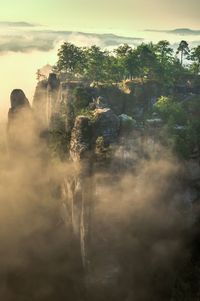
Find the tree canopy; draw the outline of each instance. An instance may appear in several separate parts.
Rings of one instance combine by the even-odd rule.
[[[119,82],[123,80],[132,80],[136,78],[142,81],[150,79],[152,80],[156,80],[162,84],[168,86],[172,85],[176,82],[179,82],[188,76],[192,76],[199,75],[200,69],[200,46],[195,47],[191,51],[188,44],[185,40],[181,41],[177,48],[177,51],[174,51],[169,42],[163,39],[156,44],[150,43],[143,43],[136,47],[132,47],[127,44],[121,45],[117,48],[111,51],[101,49],[100,47],[94,45],[90,47],[79,47],[70,43],[64,43],[58,51],[58,60],[56,66],[56,70],[67,74],[75,78],[81,78],[85,80],[99,82]]]

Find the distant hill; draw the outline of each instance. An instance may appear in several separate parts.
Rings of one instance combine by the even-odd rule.
[[[177,28],[179,29],[169,30],[160,30],[148,29],[145,31],[154,32],[160,32],[172,34],[183,35],[181,36],[192,35],[200,35],[200,30],[194,30],[187,28]]]
[[[5,27],[33,27],[36,25],[26,22],[16,22],[4,21],[2,22],[1,20],[0,25],[0,26]]]

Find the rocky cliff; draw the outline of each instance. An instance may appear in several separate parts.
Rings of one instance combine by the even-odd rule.
[[[164,300],[170,300],[171,289],[176,276],[175,271],[177,267],[174,261],[177,255],[180,233],[186,228],[178,218],[178,226],[173,219],[178,214],[177,210],[185,212],[199,199],[199,182],[200,178],[199,157],[191,153],[191,159],[185,163],[184,171],[175,171],[172,165],[177,166],[177,162],[172,163],[164,147],[162,133],[162,120],[154,118],[141,122],[141,115],[148,109],[144,105],[151,106],[155,98],[161,93],[155,85],[151,83],[151,87],[126,85],[126,89],[119,87],[92,87],[80,82],[59,82],[55,75],[51,74],[48,80],[37,83],[33,106],[43,130],[48,132],[48,140],[50,144],[56,145],[56,150],[64,161],[69,163],[71,172],[63,180],[61,184],[61,209],[64,222],[71,231],[79,249],[83,267],[85,272],[85,283],[89,300],[148,300]],[[139,207],[132,213],[134,205],[130,205],[130,196],[139,201],[138,191],[150,202],[148,214]],[[165,200],[162,209],[166,214],[161,222],[159,215],[164,216],[152,203],[152,198],[156,201]],[[161,288],[154,280],[158,272],[161,282],[166,277],[166,287]],[[183,219],[186,224],[190,225],[194,217],[192,211]],[[176,232],[175,237],[169,239],[164,224],[169,226],[168,231]],[[144,261],[144,267],[138,266],[137,261],[140,251]],[[143,218],[147,222],[147,226],[141,226]],[[172,217],[171,223],[168,222],[167,213]],[[152,222],[152,216],[156,217],[157,222]],[[152,196],[148,194],[153,190],[149,183],[154,187]],[[123,257],[128,256],[129,265]],[[169,262],[169,267],[165,266],[165,262]],[[160,235],[156,232],[160,227]],[[166,247],[167,255],[163,253]],[[144,248],[148,249],[144,255]],[[142,188],[140,182],[144,181]],[[143,232],[139,234],[141,228]],[[148,223],[151,225],[149,230]]]

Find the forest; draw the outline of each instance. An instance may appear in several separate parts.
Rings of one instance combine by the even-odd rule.
[[[104,50],[94,45],[90,47],[79,47],[66,42],[60,48],[58,52],[58,61],[54,69],[61,72],[66,72],[73,77],[100,82],[109,82],[113,83],[128,79],[132,80],[136,78],[141,81],[148,80],[155,80],[168,89],[174,84],[193,79],[199,74],[200,62],[200,45],[194,48],[190,49],[189,45],[186,41],[182,40],[177,49],[173,49],[169,42],[164,40],[155,44],[151,43],[147,44],[144,43],[134,48],[126,44],[120,46],[112,51]]]
[[[200,127],[199,112],[200,90],[200,45],[191,49],[187,41],[182,40],[175,50],[168,41],[164,40],[156,44],[150,43],[146,44],[144,43],[134,48],[126,44],[120,46],[112,51],[104,50],[94,45],[90,47],[79,47],[73,44],[65,42],[58,51],[58,60],[52,69],[61,81],[78,82],[88,87],[99,87],[111,89],[119,89],[130,95],[130,105],[134,109],[127,114],[142,127],[150,119],[156,119],[162,123],[162,131],[163,143],[182,158],[188,159],[193,150],[199,150],[200,140]],[[90,115],[90,110],[89,103],[92,101],[91,88],[78,87],[72,92],[75,99],[73,103],[75,115],[81,114]],[[45,78],[38,69],[37,76],[38,80],[44,80]]]

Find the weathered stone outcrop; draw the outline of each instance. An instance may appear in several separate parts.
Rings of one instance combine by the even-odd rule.
[[[75,123],[72,131],[70,147],[70,153],[71,157],[74,162],[77,162],[83,159],[85,159],[89,156],[89,152],[91,149],[91,130],[90,119],[85,116],[78,116],[75,121]]]
[[[41,124],[41,128],[48,128],[50,124],[52,116],[57,110],[57,106],[56,108],[58,96],[60,83],[55,74],[51,73],[50,74],[48,80],[45,80],[38,82],[33,100],[33,109],[35,110],[38,120]]]
[[[89,245],[89,232],[91,212],[92,207],[91,205],[93,198],[92,175],[91,145],[91,126],[88,118],[84,116],[78,116],[75,121],[71,136],[70,149],[70,157],[73,163],[72,166],[73,171],[71,176],[65,178],[63,185],[63,202],[64,206],[67,206],[69,214],[69,219],[71,222],[72,229],[80,249],[83,266],[87,268],[89,256],[88,254],[89,250],[88,243]]]
[[[68,228],[71,229],[80,251],[80,255],[86,276],[86,284],[90,296],[89,300],[115,300],[120,289],[118,283],[122,274],[126,274],[127,264],[119,263],[123,258],[119,259],[122,246],[117,237],[118,233],[114,227],[109,228],[107,223],[103,220],[103,214],[99,215],[98,212],[101,202],[106,202],[110,197],[113,201],[112,205],[115,207],[115,201],[111,196],[113,189],[113,194],[117,199],[116,191],[123,173],[137,170],[140,159],[150,161],[152,157],[160,159],[163,150],[159,142],[162,124],[162,120],[158,118],[147,119],[146,124],[138,124],[134,118],[135,104],[141,102],[148,106],[153,104],[153,97],[160,93],[153,83],[149,86],[135,85],[129,88],[129,93],[125,93],[117,87],[99,88],[84,87],[83,83],[77,82],[69,82],[58,84],[53,75],[53,85],[47,82],[39,83],[36,92],[35,101],[39,103],[45,95],[45,106],[51,106],[51,115],[57,114],[65,122],[64,130],[68,136],[68,161],[70,168],[70,173],[63,179],[62,188],[62,207],[64,211],[63,219]],[[183,189],[179,193],[185,202],[197,200],[196,185],[194,189]],[[199,169],[190,164],[194,179],[197,184]],[[99,299],[95,299],[93,292],[96,288],[100,292]],[[149,177],[153,177],[159,182],[158,176],[150,173]],[[127,298],[131,299],[134,295],[133,291]],[[106,292],[105,296],[101,299],[102,291]],[[114,295],[109,295],[111,291],[116,291]],[[123,193],[118,195],[123,198]],[[160,195],[163,199],[163,191]],[[123,291],[122,296],[127,295]],[[133,279],[129,278],[130,284]],[[144,106],[139,103],[140,108]],[[82,110],[78,110],[80,105]],[[116,223],[121,223],[117,219]],[[148,101],[145,100],[148,95]]]
[[[94,114],[94,120],[95,120],[93,125],[94,139],[96,139],[99,137],[103,137],[105,144],[109,145],[116,142],[119,135],[120,126],[120,122],[118,117],[114,113],[111,109],[107,108],[103,108],[105,109],[96,109],[93,114]]]
[[[10,98],[11,104],[11,109],[16,109],[22,107],[30,107],[30,106],[29,102],[24,93],[21,89],[14,89],[11,94]]]
[[[23,91],[19,89],[16,89],[12,91],[10,98],[11,106],[8,113],[8,119],[7,130],[8,142],[9,150],[17,153],[22,156],[25,154],[28,149],[28,147],[31,143],[30,139],[34,139],[34,134],[32,130],[34,121],[31,108],[28,100],[25,95]]]
[[[33,107],[37,113],[39,119],[43,121],[41,122],[48,127],[50,123],[51,118],[54,113],[64,108],[66,117],[66,129],[71,132],[74,120],[74,112],[77,106],[82,108],[87,107],[90,100],[91,106],[93,100],[96,108],[104,108],[109,107],[116,115],[125,114],[133,116],[135,110],[134,105],[136,103],[135,98],[133,94],[123,92],[122,90],[116,86],[110,87],[101,87],[93,88],[86,85],[82,82],[77,81],[71,82],[62,82],[60,83],[55,74],[50,74],[49,79],[38,82],[35,93],[33,101]],[[79,93],[78,88],[80,91],[81,95],[75,95]],[[82,100],[78,99],[82,96]]]
[[[37,118],[39,122],[40,122],[42,127],[46,128],[47,126],[47,88],[48,84],[46,80],[44,80],[39,82],[38,81],[35,92],[33,100],[33,109],[36,113]]]

